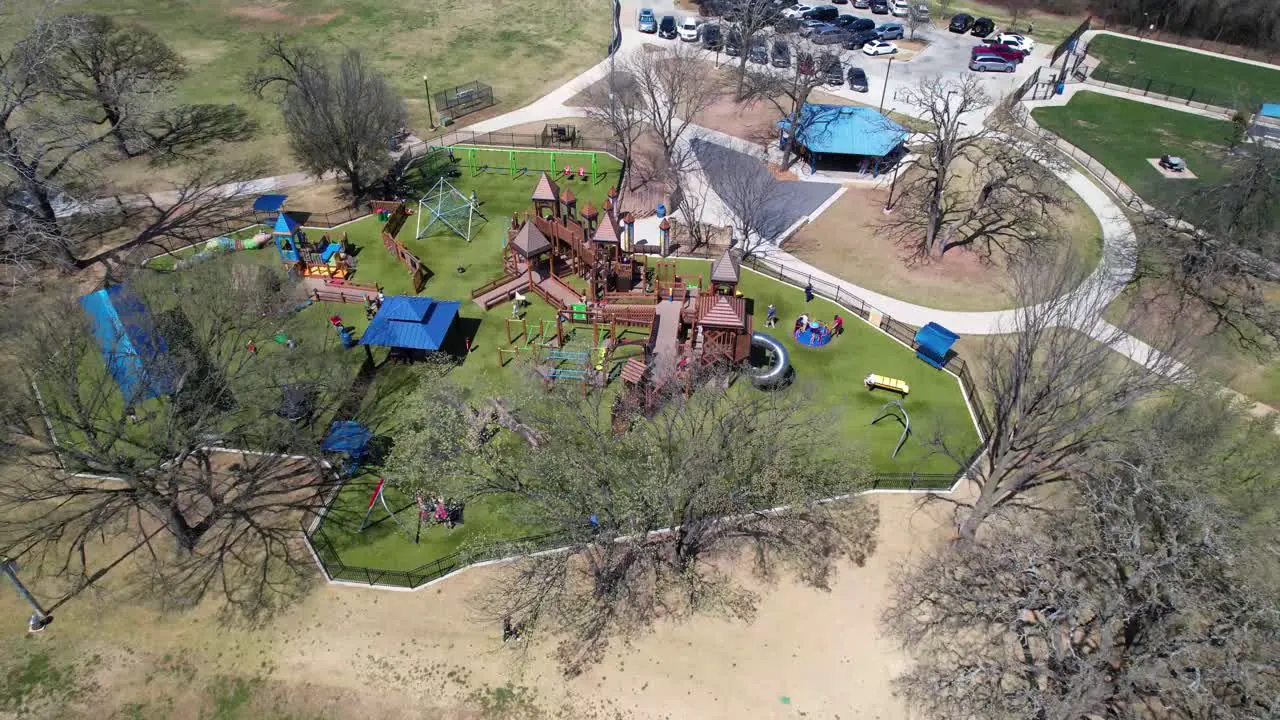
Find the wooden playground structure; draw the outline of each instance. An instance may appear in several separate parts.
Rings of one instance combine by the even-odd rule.
[[[618,212],[613,188],[599,212],[589,203],[579,211],[572,190],[562,190],[543,172],[531,197],[532,211],[513,215],[503,251],[504,274],[472,291],[472,299],[486,311],[505,301],[513,301],[513,317],[507,320],[507,346],[496,349],[499,367],[528,356],[548,382],[562,378],[583,380],[584,388],[608,383],[614,350],[627,344],[643,347],[643,356],[626,359],[618,373],[635,399],[632,404],[652,409],[662,388],[673,379],[691,379],[690,367],[718,364],[741,365],[749,358],[753,332],[750,302],[739,293],[740,257],[728,250],[712,267],[709,287],[700,276],[681,275],[675,261],[635,254],[632,216]],[[554,319],[532,323],[520,316],[524,292],[542,297],[556,312]],[[575,348],[571,338],[575,329],[588,330],[590,342]],[[569,284],[585,282],[586,292]],[[644,339],[624,339],[625,332]]]

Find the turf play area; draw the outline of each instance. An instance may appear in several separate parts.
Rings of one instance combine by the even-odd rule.
[[[833,416],[848,452],[864,455],[876,473],[937,473],[936,486],[949,486],[957,463],[923,443],[941,427],[957,448],[976,448],[979,439],[956,378],[919,360],[910,349],[837,306],[819,298],[807,302],[803,290],[743,268],[737,288],[753,328],[778,340],[788,352],[796,386],[811,386],[822,407],[815,408],[815,418]],[[458,152],[456,170],[447,180],[466,198],[474,193],[484,218],[474,222],[470,242],[440,222],[417,238],[416,220],[429,221],[420,215],[405,222],[394,239],[421,261],[424,282],[418,295],[461,302],[456,328],[470,341],[470,353],[449,371],[451,379],[480,397],[497,396],[530,380],[523,364],[500,361],[499,349],[521,345],[521,322],[510,335],[511,302],[501,302],[487,311],[471,300],[473,290],[504,274],[504,248],[513,213],[527,212],[541,174],[524,168],[547,156],[518,159],[514,174],[507,150],[479,153],[474,173]],[[400,523],[392,522],[381,508],[372,515],[373,526],[358,531],[376,482],[376,467],[344,485],[320,531],[344,565],[406,571],[470,547],[473,540],[523,537],[537,532],[537,528],[514,527],[504,513],[501,498],[466,499],[465,521],[451,529],[430,523],[418,528],[418,507],[389,488],[385,497]],[[414,294],[414,282],[404,264],[385,248],[380,234],[384,223],[376,214],[333,230],[307,230],[311,236],[347,237],[353,261],[352,283],[377,285],[389,296]],[[571,190],[580,206],[603,207],[620,165],[613,157],[600,154],[592,174],[589,158],[556,159],[557,166],[572,165],[572,178],[557,177],[561,191]],[[913,433],[894,458],[902,426],[888,422],[869,425],[885,403],[898,397],[884,390],[867,390],[862,381],[871,373],[903,380],[911,390],[902,400],[911,418]],[[374,350],[379,365],[369,397],[404,397],[421,376],[412,364],[381,363],[386,351]],[[794,322],[802,313],[829,325],[837,314],[844,315],[843,333],[821,348],[804,346],[791,335]],[[528,328],[554,326],[556,311],[543,299],[530,292],[522,312]],[[397,423],[395,404],[376,406],[366,403],[364,421],[394,441]],[[416,187],[426,194],[450,167],[444,154],[414,169]],[[673,263],[679,276],[709,287],[711,262],[683,259]],[[275,245],[228,254],[230,262],[279,263]],[[367,325],[363,308],[359,303],[340,306],[337,311],[360,335]],[[601,392],[617,392],[624,384],[617,377],[621,366],[636,355],[622,352],[610,357],[612,378]],[[586,280],[563,273],[574,292],[586,292]],[[765,327],[768,305],[776,306],[777,327]],[[590,334],[589,325],[574,332]],[[417,211],[417,201],[405,204]],[[319,312],[334,313],[332,305]]]

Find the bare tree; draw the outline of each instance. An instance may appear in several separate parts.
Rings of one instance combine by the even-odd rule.
[[[681,43],[661,52],[640,51],[632,54],[626,62],[625,70],[633,79],[642,101],[641,110],[643,120],[655,134],[665,155],[671,163],[682,154],[681,142],[687,131],[718,99],[722,91],[719,82],[713,73],[709,72],[701,51],[689,45]]]
[[[546,542],[564,548],[555,553],[532,554],[543,547],[514,547],[526,556],[486,594],[484,606],[493,614],[562,638],[559,657],[571,674],[593,661],[612,638],[641,630],[658,618],[717,610],[736,616],[749,615],[756,600],[721,564],[750,552],[759,571],[771,574],[787,566],[811,584],[826,585],[835,560],[848,555],[859,561],[871,550],[874,521],[860,504],[817,502],[858,488],[866,475],[861,463],[836,443],[830,443],[800,388],[788,393],[741,392],[725,385],[726,376],[715,370],[692,381],[696,390],[687,396],[674,380],[660,394],[661,409],[653,413],[631,412],[624,400],[610,413],[610,395],[597,393],[584,398],[576,388],[526,399],[515,406],[518,421],[540,440],[535,451],[501,451],[504,438],[465,432],[469,419],[431,421],[436,427],[395,446],[404,467],[439,467],[436,482],[457,497],[504,497],[516,524],[554,533]],[[420,403],[446,411],[457,402],[424,397]],[[487,438],[482,448],[473,444],[476,437]],[[468,438],[461,448],[454,438]]]
[[[330,171],[339,172],[350,187],[353,205],[358,205],[372,187],[385,176],[395,161],[388,149],[388,140],[407,124],[407,106],[381,75],[369,65],[357,50],[347,50],[335,63],[308,46],[296,44],[278,36],[268,42],[263,52],[264,66],[248,78],[249,87],[260,97],[274,87],[280,88],[281,109],[294,155],[307,170],[317,176]]]
[[[747,60],[752,44],[764,40],[765,30],[776,23],[780,17],[781,6],[772,0],[736,0],[726,15],[731,33],[735,32],[740,39],[740,51],[737,61],[737,81],[736,96],[743,99],[747,94]]]
[[[714,195],[704,178],[694,178],[687,174],[680,186],[678,207],[680,222],[673,231],[673,239],[684,247],[693,250],[709,246],[724,234],[724,229],[714,221]]]
[[[912,6],[904,20],[905,24],[908,30],[910,40],[915,40],[917,32],[920,28],[929,26],[929,22],[927,18],[916,11],[916,6]]]
[[[1274,577],[1276,560],[1238,533],[1242,517],[1224,506],[1217,494],[1247,485],[1274,492],[1280,483],[1273,467],[1231,462],[1237,450],[1256,456],[1256,442],[1269,443],[1269,456],[1278,454],[1273,428],[1243,435],[1236,430],[1247,422],[1239,410],[1223,413],[1220,400],[1194,401],[1182,394],[1176,401],[1199,412],[1167,404],[1141,428],[1103,451],[1077,473],[1078,482],[1046,513],[1021,516],[1019,524],[991,527],[970,552],[938,551],[905,573],[885,614],[888,631],[915,655],[916,663],[897,680],[904,698],[929,716],[993,718],[1176,717],[1255,718],[1275,716],[1280,689],[1280,608],[1263,578]]]
[[[767,68],[753,70],[747,74],[747,81],[740,93],[751,100],[770,103],[790,126],[783,155],[782,168],[790,168],[799,157],[800,147],[798,137],[807,133],[821,133],[824,126],[835,119],[835,113],[803,112],[813,90],[823,87],[826,83],[826,68],[839,61],[839,54],[802,39],[795,42],[794,71],[779,73]],[[771,142],[771,137],[763,139],[766,146]]]
[[[992,102],[975,77],[967,76],[957,81],[929,77],[905,92],[905,100],[929,120],[929,125],[918,130],[915,139],[916,160],[902,171],[899,200],[894,204],[899,211],[885,217],[881,228],[920,259],[936,258],[953,249],[966,246],[987,256],[997,250],[1012,256],[1054,242],[1054,210],[1065,208],[1065,199],[1050,168],[1059,162],[1043,144],[1010,140],[999,122],[982,125],[977,115]]]
[[[971,502],[960,503],[959,536],[972,543],[979,527],[1003,509],[1034,503],[1033,491],[1073,480],[1088,466],[1092,449],[1114,441],[1123,429],[1114,422],[1137,403],[1185,377],[1187,370],[1180,360],[1186,341],[1177,325],[1155,329],[1163,341],[1154,347],[1136,343],[1129,332],[1133,319],[1114,325],[1101,319],[1116,289],[1106,277],[1085,275],[1074,261],[1054,262],[1043,258],[1038,261],[1013,266],[1015,317],[1011,327],[988,342],[982,361],[985,373],[980,382],[982,395],[990,400],[990,431],[984,451],[969,472],[978,494]],[[964,452],[951,452],[951,456],[963,461]]]
[[[1001,0],[1001,5],[1009,15],[1008,32],[1019,32],[1019,22],[1027,12],[1034,8],[1034,0]]]
[[[292,315],[299,297],[275,269],[252,266],[231,268],[216,260],[180,273],[135,275],[116,304],[121,326],[137,329],[103,349],[85,310],[71,292],[50,293],[7,327],[5,349],[24,372],[10,374],[0,388],[4,438],[10,461],[23,468],[0,487],[0,535],[6,553],[65,581],[70,597],[128,560],[139,570],[139,595],[184,605],[215,594],[233,610],[257,616],[300,589],[315,572],[299,534],[300,523],[323,506],[323,495],[336,488],[337,477],[302,456],[316,456],[321,427],[314,420],[348,412],[356,367],[318,316]],[[292,339],[288,347],[270,341],[283,327]],[[249,453],[215,451],[218,446],[248,449]]]
[[[176,70],[172,53],[151,36],[133,42],[131,30],[96,17],[47,15],[42,5],[32,17],[13,17],[17,40],[0,50],[0,199],[3,203],[4,262],[25,271],[51,265],[71,270],[85,264],[76,256],[83,238],[76,223],[63,220],[78,196],[96,194],[103,165],[118,158],[119,148],[160,158],[218,142],[243,137],[252,127],[237,108],[171,107],[165,104]]]
[[[74,41],[62,46],[61,66],[55,79],[57,91],[63,98],[98,106],[102,113],[97,124],[119,129],[113,136],[118,152],[125,157],[148,155],[154,158],[180,156],[213,143],[247,139],[255,129],[255,124],[239,106],[209,104],[168,106],[177,84],[186,76],[185,62],[161,38],[145,28],[120,25],[106,15],[88,15],[69,18],[77,27]]]
[[[636,144],[646,129],[645,99],[635,79],[625,68],[616,66],[615,55],[610,58],[611,65],[606,77],[587,88],[584,111],[589,119],[607,128],[620,159],[626,168],[632,164]]]

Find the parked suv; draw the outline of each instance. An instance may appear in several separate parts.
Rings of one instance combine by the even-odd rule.
[[[834,25],[827,25],[814,31],[809,39],[816,45],[832,45],[842,43],[846,34],[844,30]]]
[[[999,43],[1016,47],[1022,50],[1024,54],[1028,54],[1033,51],[1035,45],[1032,39],[1023,35],[1007,33],[1003,33],[995,37],[995,41]]]
[[[829,85],[843,85],[845,80],[844,69],[840,60],[838,57],[833,57],[828,62],[824,70],[825,82]]]
[[[1016,63],[1021,63],[1025,56],[1020,49],[1014,47],[1001,44],[992,43],[988,44],[984,43],[973,47],[971,51],[971,58],[981,56],[993,56]]]
[[[917,21],[923,23],[928,23],[930,20],[930,11],[928,6],[924,4],[920,4],[911,9],[912,17]]]
[[[739,31],[735,29],[731,29],[727,34],[724,43],[723,49],[726,54],[731,57],[737,57],[741,55],[743,43],[741,35]]]
[[[889,14],[890,10],[888,0],[871,0],[871,5],[870,9],[873,14]]]
[[[723,33],[720,25],[712,24],[703,25],[702,32],[702,44],[705,49],[712,51],[717,51],[723,49]]]
[[[908,0],[894,0],[891,9],[891,13],[896,17],[905,17],[909,15],[911,9]]]
[[[839,16],[839,11],[834,5],[818,6],[810,10],[803,14],[803,19],[808,20],[817,20],[827,23],[832,23],[836,22]]]
[[[986,17],[979,17],[973,24],[970,31],[970,34],[977,37],[985,37],[991,34],[995,29],[995,25],[994,21]]]
[[[843,47],[850,50],[856,50],[861,48],[867,43],[878,40],[878,34],[874,29],[847,33],[842,43]]]
[[[985,72],[989,71],[1010,73],[1016,71],[1016,64],[1015,62],[991,55],[979,55],[971,58],[969,65],[969,69],[977,72]]]
[[[845,29],[852,33],[856,33],[873,30],[877,27],[876,21],[869,18],[855,18]]]
[[[678,36],[677,25],[674,16],[663,16],[659,24],[658,37],[665,39],[674,39]]]
[[[848,71],[848,85],[852,90],[865,93],[869,91],[869,85],[867,76],[864,70],[859,67],[850,67]]]
[[[640,10],[637,28],[639,32],[652,34],[658,31],[657,21],[652,9],[645,8]]]
[[[751,46],[748,55],[748,60],[756,64],[767,65],[770,61],[768,44],[763,40],[754,40]]]
[[[791,64],[791,52],[789,44],[782,40],[775,40],[772,45],[771,54],[771,63],[773,67],[780,68],[788,68]]]
[[[878,39],[887,40],[904,39],[904,29],[901,24],[891,23],[885,23],[876,28]]]
[[[678,35],[682,41],[691,42],[695,42],[699,40],[701,24],[698,20],[692,17],[686,17],[680,24],[678,31]]]
[[[949,30],[954,33],[963,33],[968,32],[974,23],[974,17],[964,13],[960,13],[952,17],[949,27]]]

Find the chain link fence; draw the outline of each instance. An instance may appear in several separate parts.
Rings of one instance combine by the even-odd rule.
[[[1236,107],[1257,108],[1262,102],[1257,98],[1243,98],[1232,93],[1189,86],[1147,76],[1117,71],[1104,64],[1091,66],[1082,64],[1074,72],[1087,83],[1137,96],[1154,98],[1195,108],[1219,112],[1230,117]]]
[[[1093,28],[1131,36],[1136,39],[1157,41],[1181,46],[1275,65],[1280,63],[1280,50],[1252,48],[1198,38],[1187,37],[1159,30],[1152,30],[1122,23],[1109,23],[1096,17],[1092,18]]]

